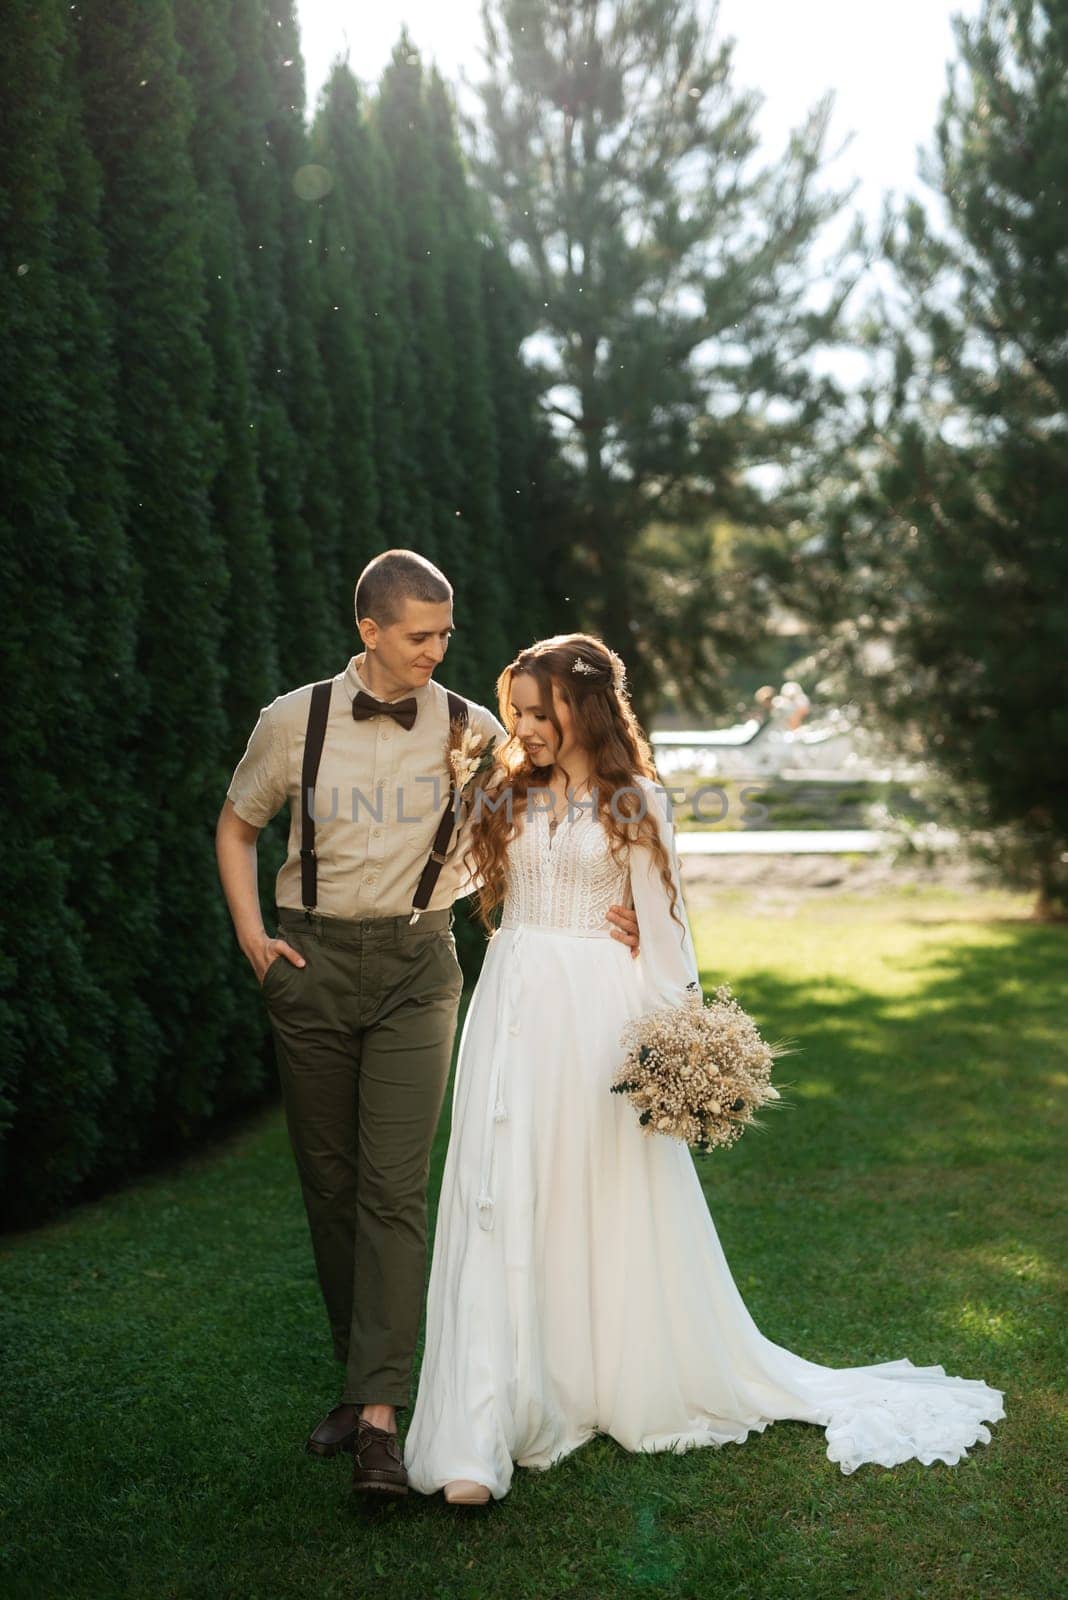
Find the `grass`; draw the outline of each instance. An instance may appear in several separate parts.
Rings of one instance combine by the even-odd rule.
[[[788,1421],[720,1449],[638,1458],[599,1438],[546,1474],[518,1471],[511,1495],[485,1513],[455,1514],[437,1497],[368,1508],[348,1496],[346,1462],[316,1463],[301,1452],[306,1431],[335,1397],[337,1383],[284,1128],[273,1111],[224,1146],[45,1228],[2,1241],[2,1378],[6,1415],[0,1515],[0,1592],[10,1599],[278,1600],[282,1597],[481,1600],[635,1595],[751,1600],[967,1600],[1050,1600],[1066,1587],[1062,1535],[1067,1337],[1063,1301],[1066,1217],[1059,1177],[1064,1147],[1063,930],[1026,922],[1022,899],[923,893],[807,902],[793,915],[760,915],[739,895],[694,918],[707,986],[728,980],[771,1038],[790,1036],[804,1049],[778,1065],[790,1104],[700,1170],[729,1262],[749,1308],[766,1335],[816,1361],[845,1366],[905,1356],[1003,1388],[1008,1414],[959,1466],[864,1467],[847,1479],[826,1458],[822,1429]],[[432,1193],[436,1193],[447,1129],[436,1146]]]

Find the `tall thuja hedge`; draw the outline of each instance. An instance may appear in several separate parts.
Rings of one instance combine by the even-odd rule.
[[[0,859],[0,888],[6,915],[0,975],[0,1176],[5,1214],[20,1216],[54,1202],[91,1169],[104,1139],[98,1115],[114,1079],[111,1049],[117,997],[108,993],[108,950],[98,950],[86,919],[88,882],[114,906],[108,879],[124,818],[109,842],[101,834],[100,745],[106,715],[85,671],[97,648],[87,596],[102,575],[101,626],[116,654],[115,702],[129,715],[131,595],[124,587],[118,465],[104,415],[82,414],[82,404],[97,401],[79,369],[82,358],[96,360],[105,374],[110,355],[96,300],[95,175],[82,157],[67,57],[69,14],[66,4],[17,1],[5,14],[6,93],[0,94],[0,136],[5,154],[0,180],[0,319],[4,340],[4,383],[0,387],[0,581],[5,595],[0,756],[5,782],[5,848]],[[82,251],[88,272],[74,293],[64,274]],[[115,571],[94,572],[94,537],[116,561]],[[82,832],[102,852],[94,862],[81,851]],[[78,505],[81,491],[95,496],[89,505]],[[103,443],[102,455],[93,463],[92,445]]]
[[[295,412],[308,404],[298,395],[302,370],[310,364],[305,333],[294,328],[295,310],[289,299],[295,281],[304,293],[308,285],[291,260],[299,237],[293,226],[297,200],[290,187],[295,172],[305,161],[294,119],[302,102],[297,74],[298,53],[283,53],[278,38],[292,22],[264,0],[232,0],[229,34],[237,68],[229,86],[235,118],[236,155],[233,182],[251,277],[249,359],[260,474],[266,517],[271,530],[278,601],[275,620],[282,683],[299,684],[330,671],[337,654],[330,637],[336,597],[330,591],[330,576],[317,550],[316,529],[309,516],[308,484],[321,455],[317,440],[301,439]]]
[[[339,374],[331,386],[335,398],[353,387],[351,410],[360,414],[363,373],[347,362],[340,338],[329,339],[338,314],[359,318],[370,354],[372,404],[369,427],[381,531],[387,542],[411,545],[441,562],[456,587],[458,632],[442,677],[483,696],[512,648],[510,561],[496,404],[510,388],[520,395],[517,336],[494,371],[490,353],[492,309],[486,306],[482,267],[489,221],[466,175],[457,142],[453,109],[438,74],[425,78],[410,44],[402,39],[371,111],[346,64],[335,64],[314,127],[313,148],[321,182],[330,186],[321,203],[324,246],[324,358]],[[508,454],[521,457],[533,402],[530,396],[516,407],[507,404]],[[338,461],[355,448],[346,416],[340,410],[335,419]],[[360,484],[360,459],[348,476]]]
[[[286,398],[293,429],[300,442],[302,473],[302,512],[312,538],[313,558],[325,600],[325,627],[315,651],[316,672],[333,671],[339,652],[346,652],[351,642],[352,599],[343,592],[350,585],[343,512],[332,447],[334,432],[334,405],[321,358],[318,333],[323,286],[319,273],[321,246],[317,193],[304,182],[310,161],[310,142],[305,123],[304,67],[300,49],[295,0],[264,0],[267,27],[263,46],[271,95],[269,142],[277,160],[281,201],[279,221],[282,235],[282,287],[289,328],[289,371],[286,375]]]
[[[71,777],[76,774],[77,822],[60,833],[69,861],[67,901],[80,915],[108,1026],[109,1083],[96,1117],[94,1170],[99,1174],[122,1172],[140,1150],[155,1098],[162,1039],[144,981],[143,958],[159,914],[154,888],[159,849],[140,781],[140,750],[147,705],[146,684],[137,659],[143,581],[129,531],[132,512],[126,455],[119,435],[117,401],[119,379],[106,244],[101,224],[102,177],[84,133],[77,79],[80,15],[76,11],[65,55],[66,130],[58,159],[63,185],[56,213],[55,256],[61,295],[57,344],[74,427],[66,456],[77,531],[64,552],[62,614],[65,629],[78,640],[78,660],[70,690],[73,712],[55,749],[69,799]]]
[[[566,568],[567,504],[574,487],[537,402],[538,379],[520,358],[520,345],[537,324],[527,290],[509,260],[505,246],[487,224],[479,256],[482,319],[486,348],[486,371],[496,427],[497,452],[496,473],[503,534],[503,613],[509,659],[536,638],[576,629],[580,624],[562,578]]]
[[[449,427],[457,475],[455,508],[466,529],[468,565],[460,602],[477,626],[472,629],[470,658],[483,695],[510,654],[505,621],[504,531],[498,480],[498,437],[490,383],[488,346],[482,302],[480,216],[460,155],[453,108],[437,70],[430,74],[426,97],[437,181],[438,202],[437,251],[441,259],[445,310],[452,343]]]
[[[131,906],[148,893],[157,911],[141,945],[141,993],[156,1019],[161,1051],[152,1120],[157,1129],[191,1130],[211,1111],[234,999],[227,964],[217,958],[227,932],[211,848],[211,832],[225,776],[226,721],[223,709],[222,620],[228,582],[223,544],[210,497],[225,441],[212,415],[213,364],[206,337],[202,214],[189,147],[194,101],[179,68],[170,0],[85,0],[79,39],[84,124],[104,182],[101,215],[115,318],[116,430],[125,455],[129,540],[142,578],[136,647],[143,694],[134,783],[141,825],[156,847],[155,870],[148,879],[124,884]]]
[[[0,958],[0,1181],[5,1220],[30,1220],[200,1134],[222,1110],[251,1100],[273,1077],[269,1036],[254,983],[235,945],[216,877],[212,833],[227,781],[260,704],[305,680],[337,669],[357,643],[351,614],[352,580],[368,555],[407,543],[441,561],[456,583],[461,636],[449,657],[448,680],[482,699],[514,647],[561,620],[545,602],[544,532],[552,448],[519,356],[528,312],[458,156],[447,97],[405,46],[371,108],[343,68],[335,72],[313,135],[304,130],[302,75],[291,6],[265,0],[16,1],[6,21],[0,128],[7,156],[0,182],[5,387],[0,395],[0,574],[7,596],[1,752],[9,793],[1,888],[13,916]],[[285,818],[261,842],[266,905]]]
[[[211,485],[211,513],[230,577],[222,621],[221,659],[229,748],[245,738],[261,707],[277,693],[279,674],[275,623],[276,595],[271,529],[265,510],[252,368],[259,350],[252,270],[234,183],[241,159],[241,102],[233,92],[238,62],[229,33],[233,0],[175,0],[175,23],[181,50],[181,70],[195,98],[190,147],[203,222],[201,242],[206,298],[205,336],[214,354],[211,411],[223,433],[218,468]]]
[[[347,69],[338,65],[331,76],[324,108],[313,127],[310,148],[312,158],[299,187],[316,205],[320,247],[317,335],[326,384],[331,398],[329,446],[341,507],[342,600],[350,639],[354,625],[351,601],[356,574],[380,547],[383,500],[392,492],[397,466],[388,432],[378,421],[377,372],[371,346],[377,336],[387,352],[390,344],[388,323],[379,331],[376,326],[383,283],[390,275],[380,250],[368,261],[361,230],[365,223],[380,247],[382,237],[373,214],[366,211],[369,155],[358,86]],[[383,424],[391,413],[382,406]],[[380,476],[388,492],[381,493]]]
[[[409,311],[408,267],[401,202],[379,128],[348,65],[337,62],[326,84],[313,128],[313,153],[330,186],[321,203],[326,276],[331,283],[347,272],[353,278],[349,301],[351,310],[359,312],[369,357],[371,391],[370,440],[380,548],[406,546],[435,558],[431,497],[423,470],[421,447],[424,384],[419,370],[416,334]],[[345,430],[346,420],[339,408],[334,417],[339,433]]]
[[[407,340],[405,327],[405,284],[389,212],[394,199],[389,191],[388,164],[374,127],[367,113],[362,90],[346,64],[335,63],[321,98],[312,131],[313,165],[325,190],[321,203],[324,291],[321,296],[324,361],[331,375],[338,473],[348,485],[356,485],[359,502],[371,516],[373,530],[367,553],[394,546],[415,547],[430,510],[424,505],[417,461],[406,456],[411,419],[405,414],[405,381],[402,369]],[[354,369],[342,374],[338,342],[343,338],[367,352]],[[364,485],[364,461],[373,473],[371,482]],[[347,515],[354,489],[344,491]]]
[[[434,131],[422,65],[407,35],[403,35],[383,76],[373,114],[390,163],[390,209],[407,297],[400,314],[410,336],[402,358],[406,386],[418,385],[404,411],[410,422],[409,457],[417,461],[427,498],[429,521],[411,544],[443,567],[455,590],[457,631],[438,676],[445,683],[474,694],[478,659],[475,637],[479,623],[473,602],[472,525],[464,513],[460,454],[453,427],[453,400],[457,363],[467,359],[449,324],[442,192],[434,145]]]
[[[233,0],[175,0],[175,25],[181,52],[179,65],[195,101],[189,143],[202,217],[201,251],[206,297],[205,338],[213,353],[210,413],[222,436],[209,498],[212,527],[221,545],[229,580],[221,621],[219,678],[225,718],[224,765],[236,759],[261,708],[278,694],[277,597],[271,529],[264,506],[256,403],[251,370],[257,349],[252,273],[235,188],[235,175],[240,157],[240,103],[232,92],[238,64],[229,34]],[[232,995],[227,1035],[219,1041],[224,1065],[213,1092],[213,1106],[220,1110],[248,1098],[266,1077],[262,1011],[257,992],[249,985],[240,953],[231,941],[217,954]],[[269,898],[279,859],[278,828],[274,828],[259,853],[261,894]]]

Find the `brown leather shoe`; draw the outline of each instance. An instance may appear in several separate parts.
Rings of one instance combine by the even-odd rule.
[[[342,1403],[333,1408],[317,1425],[309,1436],[305,1446],[308,1453],[324,1458],[335,1457],[340,1451],[353,1451],[359,1418],[359,1408],[356,1404]]]
[[[354,1460],[352,1486],[353,1490],[403,1494],[408,1493],[408,1477],[403,1461],[403,1456],[397,1434],[375,1427],[361,1418],[358,1422],[353,1454]]]

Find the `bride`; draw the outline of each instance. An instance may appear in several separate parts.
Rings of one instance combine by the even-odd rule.
[[[1005,1414],[1000,1390],[905,1359],[839,1370],[817,1365],[770,1341],[755,1325],[732,1278],[687,1146],[665,1136],[643,1135],[632,1105],[608,1089],[622,1056],[618,1038],[626,1021],[657,1006],[682,1004],[699,974],[682,898],[670,812],[626,693],[623,662],[594,636],[570,633],[535,643],[505,669],[498,682],[501,716],[512,737],[498,753],[497,783],[473,814],[468,855],[484,923],[502,906],[462,1031],[428,1293],[426,1350],[404,1452],[411,1487],[468,1505],[506,1495],[515,1465],[545,1469],[598,1433],[609,1434],[629,1451],[656,1451],[739,1443],[780,1418],[813,1422],[826,1430],[827,1456],[847,1474],[866,1463],[957,1462]],[[636,960],[612,935],[604,914],[630,889],[641,942]]]

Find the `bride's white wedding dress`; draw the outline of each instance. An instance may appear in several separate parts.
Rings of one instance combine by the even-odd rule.
[[[608,1088],[623,1055],[618,1039],[625,1021],[657,1005],[681,1003],[697,971],[692,939],[670,915],[668,898],[648,847],[629,848],[630,885],[641,931],[638,959],[610,935],[606,909],[627,899],[627,871],[612,860],[602,825],[585,810],[551,828],[547,814],[518,807],[519,835],[509,848],[509,887],[500,927],[491,939],[462,1033],[429,1285],[425,1355],[404,1453],[412,1488],[430,1494],[452,1479],[475,1479],[500,1499],[509,1489],[514,1464],[544,1469],[600,1432],[632,1451],[653,1451],[737,1442],[783,1418],[825,1427],[829,1458],[849,1474],[865,1463],[958,1462],[1004,1413],[1001,1391],[904,1359],[837,1370],[815,1364],[770,1341],[755,1325],[732,1278],[687,1147],[666,1137],[643,1135],[631,1104]],[[673,829],[662,791],[639,778],[668,850],[684,918]]]

